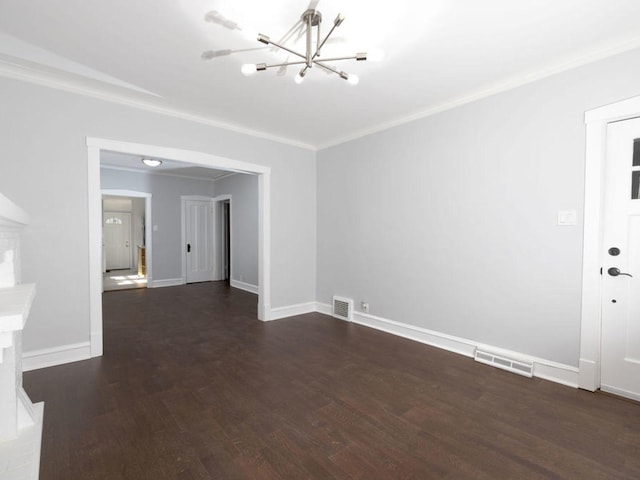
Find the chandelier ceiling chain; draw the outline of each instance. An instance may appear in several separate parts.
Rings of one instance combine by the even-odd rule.
[[[264,71],[270,68],[280,68],[292,65],[304,65],[295,78],[296,83],[301,83],[311,67],[316,66],[328,72],[336,74],[354,86],[359,80],[357,76],[337,69],[325,63],[344,60],[369,61],[379,60],[379,55],[369,55],[363,52],[354,55],[320,59],[321,50],[336,28],[342,24],[345,18],[342,14],[338,14],[326,36],[321,41],[321,30],[322,16],[320,12],[314,9],[308,9],[300,16],[306,30],[306,48],[304,53],[298,52],[278,42],[272,40],[266,35],[258,33],[257,40],[262,43],[276,47],[300,58],[302,60],[273,64],[260,63],[256,64],[246,64],[242,66],[242,74],[250,75],[258,71]],[[313,45],[313,27],[316,27],[316,47],[314,52]]]

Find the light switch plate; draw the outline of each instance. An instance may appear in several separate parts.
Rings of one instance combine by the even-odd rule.
[[[561,210],[557,212],[557,225],[562,226],[575,226],[577,223],[577,212],[574,210]]]

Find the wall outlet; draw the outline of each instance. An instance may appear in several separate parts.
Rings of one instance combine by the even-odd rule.
[[[368,313],[369,311],[369,303],[367,302],[362,301],[361,304],[361,308],[364,313]]]

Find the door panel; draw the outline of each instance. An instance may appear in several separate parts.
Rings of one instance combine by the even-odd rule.
[[[185,237],[187,245],[186,252],[186,279],[187,283],[210,281],[213,279],[213,210],[211,201],[201,200],[187,200],[185,208]]]
[[[607,160],[605,176],[603,251],[602,326],[601,353],[602,357],[601,372],[601,389],[640,400],[640,198],[639,194],[640,166],[640,118],[609,124],[607,132]]]
[[[104,212],[103,223],[103,235],[106,270],[131,269],[131,214],[122,212]]]

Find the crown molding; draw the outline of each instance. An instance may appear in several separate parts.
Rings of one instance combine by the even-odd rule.
[[[310,144],[256,130],[249,129],[236,125],[227,123],[204,116],[194,114],[184,111],[159,105],[152,102],[134,98],[121,94],[108,91],[104,88],[88,85],[81,80],[72,79],[67,77],[55,75],[25,66],[10,62],[4,59],[0,59],[0,77],[3,77],[35,84],[79,95],[97,99],[187,121],[197,123],[286,145],[313,151],[317,148]]]
[[[378,124],[368,128],[357,131],[350,135],[330,140],[316,147],[318,151],[332,147],[376,133],[380,132],[452,109],[529,84],[542,79],[620,54],[640,48],[640,36],[621,43],[596,50],[576,58],[521,75],[514,76],[505,81],[497,83],[487,88],[480,89],[465,95],[459,96],[421,111],[386,122]]]
[[[215,178],[206,178],[182,174],[169,173],[172,171],[164,171],[160,170],[152,171],[143,170],[130,167],[118,166],[105,164],[101,164],[100,169],[122,171],[146,175],[155,175],[175,177],[194,180],[214,182],[237,174],[238,172],[230,172]],[[193,165],[199,167],[206,168],[199,165]]]
[[[545,78],[636,49],[640,48],[640,36],[618,44],[598,49],[576,58],[521,75],[514,76],[502,82],[448,100],[425,109],[359,130],[349,135],[334,138],[315,145],[227,123],[207,117],[172,108],[162,106],[152,102],[130,97],[95,86],[79,80],[58,76],[29,67],[0,59],[0,77],[10,78],[126,106],[217,128],[311,151],[319,151],[425,118],[504,92],[526,85]]]

